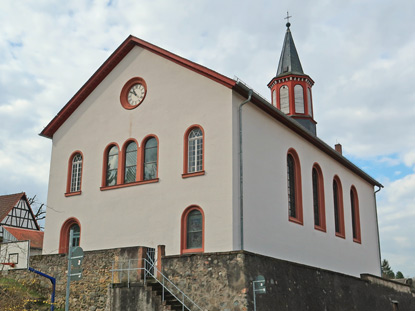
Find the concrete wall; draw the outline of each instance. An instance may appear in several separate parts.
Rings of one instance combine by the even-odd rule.
[[[373,186],[330,157],[305,139],[294,133],[282,124],[249,103],[243,107],[243,145],[244,179],[244,222],[245,250],[273,257],[318,267],[356,276],[365,273],[380,275],[380,262],[377,226]],[[287,166],[287,151],[293,147],[299,155],[302,179],[303,225],[288,221]],[[326,222],[326,231],[315,230],[314,225],[312,181],[312,168],[314,163],[318,163],[322,170],[324,181],[324,191]],[[335,233],[333,197],[333,178],[336,174],[342,183],[345,227],[345,238],[337,237]],[[350,191],[352,184],[357,189],[360,213],[361,243],[353,242]],[[239,186],[239,180],[235,180],[235,188]]]
[[[232,139],[231,122],[232,108],[230,104],[232,91],[218,83],[139,47],[135,47],[102,82],[55,133],[53,139],[48,195],[48,206],[44,242],[44,254],[58,253],[60,231],[63,223],[70,217],[78,218],[81,226],[81,246],[86,250],[91,250],[138,245],[154,246],[165,243],[167,254],[179,254],[181,218],[183,212],[189,205],[198,205],[203,209],[205,217],[205,251],[228,251],[233,249],[232,223],[232,177],[231,173],[232,149],[229,143]],[[116,143],[121,147],[130,138],[136,139],[141,148],[142,140],[149,134],[157,135],[159,142],[158,182],[104,191],[100,190],[103,171],[103,156],[105,148],[111,143]],[[193,124],[203,126],[205,136],[205,175],[183,179],[184,133]],[[144,78],[148,88],[145,100],[136,109],[126,110],[120,105],[120,93],[123,86],[129,79],[136,76]],[[82,191],[80,195],[65,197],[69,158],[76,149],[83,152]]]

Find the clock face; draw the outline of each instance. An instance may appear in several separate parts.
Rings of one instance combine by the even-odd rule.
[[[140,83],[136,83],[138,84],[135,84],[129,89],[128,94],[128,103],[132,106],[136,106],[138,105],[143,101],[145,94],[146,91],[144,85]]]

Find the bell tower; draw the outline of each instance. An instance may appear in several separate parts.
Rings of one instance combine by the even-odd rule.
[[[276,75],[267,85],[271,90],[271,99],[272,105],[276,107],[284,113],[294,119],[316,136],[316,122],[313,117],[312,88],[314,81],[308,75],[304,74],[302,67],[294,42],[290,29],[291,24],[287,22],[286,27],[287,27]],[[287,14],[287,20],[291,17]]]

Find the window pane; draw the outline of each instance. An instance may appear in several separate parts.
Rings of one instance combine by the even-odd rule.
[[[295,165],[293,156],[290,154],[288,154],[287,159],[287,176],[288,194],[288,198],[289,216],[295,218],[296,216],[296,204],[295,197],[296,199],[295,192],[295,169],[294,165]]]
[[[290,112],[289,109],[289,91],[288,86],[285,85],[280,88],[280,110],[284,113],[288,114]]]
[[[112,146],[108,153],[107,165],[106,180],[106,184],[107,186],[111,186],[116,185],[117,181],[118,169],[118,149],[116,146]]]
[[[338,192],[338,186],[336,180],[334,180],[333,183],[333,194],[334,204],[335,222],[335,229],[336,233],[340,233],[340,226],[339,215],[339,211]]]
[[[71,181],[70,188],[70,192],[75,192],[80,191],[81,178],[82,166],[82,157],[80,154],[76,154],[73,159],[72,164]]]
[[[130,167],[127,167],[125,171],[125,183],[135,182],[136,176],[136,167],[134,166]]]
[[[145,151],[145,162],[156,162],[157,160],[157,147],[153,147],[151,148],[146,148]]]
[[[295,109],[295,112],[298,113],[304,113],[304,104],[303,87],[300,85],[295,85],[294,90]]]
[[[203,225],[202,220],[202,216],[201,212],[197,210],[193,210],[188,214],[187,223],[187,248],[189,249],[202,248],[202,229]]]
[[[72,247],[79,246],[80,238],[80,227],[76,224],[75,224],[71,226],[70,230],[74,231],[73,232],[72,243]]]
[[[157,178],[157,154],[158,150],[157,145],[157,141],[155,138],[151,138],[146,142],[145,146],[144,159],[144,180],[148,180]]]
[[[190,132],[188,140],[188,171],[189,173],[203,170],[203,137],[201,129],[195,128]]]
[[[127,151],[126,154],[126,166],[135,166],[137,162],[137,151]]]
[[[319,200],[319,192],[318,175],[317,170],[314,168],[313,167],[312,173],[313,193],[314,216],[315,224],[316,226],[320,226],[320,219]]]
[[[155,163],[145,163],[144,168],[144,180],[146,180],[155,179],[157,176],[157,164]]]
[[[352,189],[351,191],[350,189],[351,210],[352,214],[352,222],[353,238],[355,239],[359,238],[357,236],[357,231],[356,214],[356,209],[355,211],[356,206],[355,201],[355,197]]]

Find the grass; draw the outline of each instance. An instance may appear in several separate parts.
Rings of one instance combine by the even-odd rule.
[[[18,281],[10,278],[0,277],[0,310],[5,311],[23,311],[30,310],[43,311],[50,310],[50,296],[46,297],[37,290],[38,284],[34,281],[27,282],[25,281]],[[59,311],[59,309],[55,308],[56,311]]]

